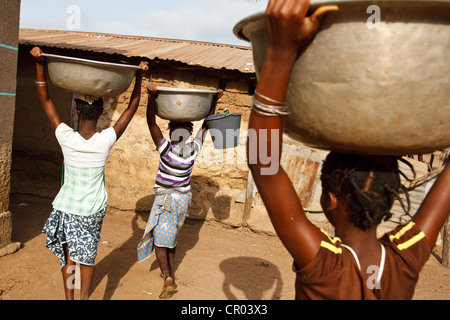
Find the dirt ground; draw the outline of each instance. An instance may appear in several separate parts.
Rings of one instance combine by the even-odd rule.
[[[171,300],[292,300],[294,296],[294,274],[291,269],[292,259],[276,236],[257,234],[245,228],[230,228],[219,223],[187,220],[179,234],[176,262],[176,276],[177,288]],[[45,237],[41,232],[44,223],[50,212],[52,200],[20,195],[11,195],[10,209],[13,214],[13,241],[21,242],[22,248],[15,253],[0,258],[0,300],[57,300],[64,299],[64,295],[58,259],[45,246]],[[99,245],[91,300],[159,300],[158,296],[162,286],[159,269],[154,256],[140,263],[137,261],[136,247],[142,235],[149,213],[122,212],[108,209],[102,231],[102,238]],[[440,263],[441,249],[437,246],[423,270],[413,299],[434,300],[450,300],[450,268],[443,267]]]

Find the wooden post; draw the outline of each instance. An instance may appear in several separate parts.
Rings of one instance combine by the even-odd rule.
[[[442,244],[442,264],[447,267],[450,267],[450,217],[448,217],[443,229]]]
[[[247,221],[250,216],[250,214],[252,207],[253,199],[254,185],[254,181],[250,169],[248,175],[247,184],[245,198],[245,202],[243,220],[243,226],[247,226]]]

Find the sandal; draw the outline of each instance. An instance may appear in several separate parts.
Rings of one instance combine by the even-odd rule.
[[[172,277],[168,276],[164,281],[164,285],[162,290],[159,296],[162,299],[167,299],[171,297],[175,289],[175,285]]]

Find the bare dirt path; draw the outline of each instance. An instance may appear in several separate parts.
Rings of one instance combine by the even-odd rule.
[[[171,300],[292,300],[294,296],[294,274],[291,268],[292,259],[280,242],[277,237],[255,233],[245,228],[231,229],[219,223],[188,220],[179,233],[176,261],[177,265],[176,276],[177,288]],[[25,196],[12,195],[10,205],[13,216],[13,241],[22,242],[22,248],[16,253],[0,258],[0,300],[55,300],[64,299],[62,283],[58,260],[45,246],[45,235],[41,234],[42,227],[50,212],[51,200]],[[109,209],[104,221],[101,240],[98,251],[96,270],[91,300],[157,300],[162,286],[159,269],[154,256],[141,263],[137,263],[136,248],[145,227],[148,213],[120,212]],[[450,299],[450,269],[443,267],[439,262],[441,248],[437,247],[435,253],[430,258],[422,272],[415,294],[414,299],[427,299],[446,300]]]

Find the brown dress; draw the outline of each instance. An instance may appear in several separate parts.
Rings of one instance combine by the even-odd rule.
[[[420,271],[430,256],[430,249],[424,234],[412,221],[411,222],[405,225],[401,225],[392,231],[384,235],[379,241],[383,248],[381,261],[379,266],[370,266],[366,272],[370,275],[366,281],[359,266],[358,258],[351,248],[342,244],[339,238],[331,238],[323,231],[323,238],[319,252],[311,262],[301,269],[297,269],[294,263],[294,270],[297,274],[295,283],[296,291],[296,299],[302,300],[309,299],[316,300],[320,299],[333,300],[365,300],[384,299],[388,300],[411,299],[413,295]]]

